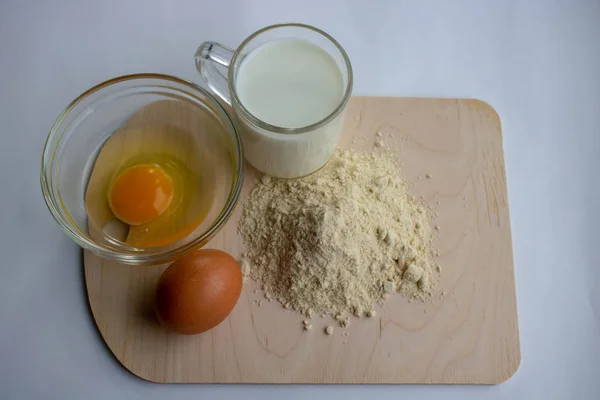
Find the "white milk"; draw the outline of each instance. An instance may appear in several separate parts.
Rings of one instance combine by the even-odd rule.
[[[338,65],[331,55],[316,45],[300,39],[281,39],[265,43],[251,52],[239,65],[235,81],[235,88],[241,103],[256,118],[271,125],[284,128],[302,128],[318,122],[330,115],[341,102],[344,94],[345,84],[343,76]],[[335,150],[339,137],[341,125],[341,115],[321,128],[305,133],[277,133],[269,132],[252,124],[236,113],[241,126],[247,160],[259,170],[270,175],[289,178],[307,175],[322,167],[329,159]]]
[[[236,89],[242,104],[257,118],[272,125],[287,128],[301,128],[317,122],[328,116],[339,104],[343,95],[344,87],[341,73],[335,61],[326,51],[311,43],[300,39],[281,39],[264,44],[250,53],[240,65],[237,76]]]

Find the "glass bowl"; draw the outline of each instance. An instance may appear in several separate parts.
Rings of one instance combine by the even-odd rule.
[[[219,231],[229,218],[236,204],[242,186],[244,165],[243,147],[239,134],[227,113],[214,97],[205,90],[190,82],[170,76],[157,74],[137,74],[115,78],[93,87],[74,100],[60,115],[51,129],[43,151],[41,167],[41,184],[44,198],[51,213],[66,234],[84,249],[104,258],[126,264],[139,265],[150,265],[168,262],[192,250],[203,246]],[[102,233],[95,232],[89,227],[85,199],[88,182],[97,157],[105,142],[138,111],[151,104],[163,100],[181,103],[196,116],[203,119],[203,129],[194,129],[190,134],[206,147],[204,155],[210,154],[212,201],[205,218],[192,233],[175,243],[159,247],[135,247],[116,240]]]

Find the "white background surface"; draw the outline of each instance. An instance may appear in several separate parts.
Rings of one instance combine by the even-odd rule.
[[[327,1],[211,1],[160,2],[146,1],[0,1],[0,251],[0,399],[115,399],[284,398],[289,399],[352,398],[537,399],[600,399],[600,218],[598,212],[600,189],[600,1],[500,1]],[[191,56],[203,40],[216,40],[234,47],[248,35],[267,24],[292,21],[305,22],[327,30],[345,46],[354,65],[356,95],[478,97],[495,106],[502,119],[512,225],[522,356],[521,367],[512,379],[497,386],[262,386],[160,385],[144,382],[123,369],[104,345],[94,325],[85,297],[80,250],[63,234],[46,209],[39,187],[39,161],[46,134],[63,107],[88,87],[115,76],[139,72],[161,72],[199,81]]]

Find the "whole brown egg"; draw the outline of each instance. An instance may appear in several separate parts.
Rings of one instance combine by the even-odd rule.
[[[231,255],[219,250],[198,250],[177,260],[164,271],[159,280],[156,292],[155,308],[157,317],[163,326],[172,331],[182,334],[195,334],[207,331],[221,323],[230,313],[239,299],[242,287],[242,276],[239,265]]]

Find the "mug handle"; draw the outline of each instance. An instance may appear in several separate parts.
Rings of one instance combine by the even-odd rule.
[[[231,106],[231,97],[227,77],[216,65],[229,68],[231,60],[234,54],[234,50],[228,47],[215,42],[206,41],[200,45],[195,55],[195,61],[196,67],[205,82],[212,91],[225,102]]]

